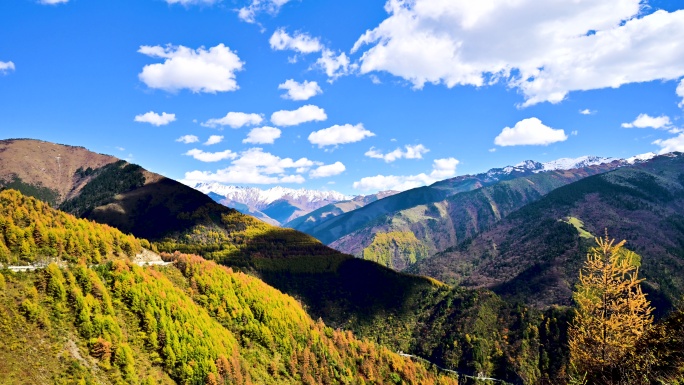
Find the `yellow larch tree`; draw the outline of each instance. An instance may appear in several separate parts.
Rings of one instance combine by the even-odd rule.
[[[652,309],[640,285],[643,280],[638,277],[640,256],[624,248],[625,240],[617,243],[606,235],[605,238],[596,238],[597,245],[590,249],[580,275],[573,297],[576,304],[575,316],[568,333],[570,353],[570,361],[576,378],[584,379],[578,382],[614,384],[620,383],[627,378],[632,378],[636,368],[626,367],[637,341],[653,324]]]

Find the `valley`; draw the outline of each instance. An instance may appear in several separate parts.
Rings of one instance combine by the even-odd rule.
[[[98,168],[77,167],[68,187],[55,185],[7,184],[43,198],[43,191],[70,191],[79,184],[78,194],[55,200],[55,206],[113,230],[119,229],[137,238],[124,241],[114,236],[111,246],[97,246],[94,229],[72,235],[41,227],[26,219],[16,233],[29,234],[26,242],[8,243],[2,256],[6,264],[20,264],[52,257],[74,264],[98,262],[95,273],[107,277],[106,269],[128,270],[158,279],[167,278],[200,307],[225,284],[209,290],[200,275],[186,283],[168,269],[181,269],[214,261],[301,302],[305,316],[320,320],[332,330],[350,330],[354,336],[395,352],[405,352],[470,377],[481,373],[516,384],[555,383],[567,369],[566,333],[572,314],[570,298],[574,279],[593,238],[604,226],[635,242],[633,250],[640,254],[645,287],[660,319],[669,315],[684,289],[676,276],[665,272],[681,269],[679,255],[668,250],[680,250],[676,212],[680,212],[681,166],[684,157],[674,154],[628,165],[605,163],[578,169],[533,173],[525,170],[490,183],[468,177],[444,181],[430,187],[375,199],[364,207],[399,208],[397,217],[408,218],[412,208],[394,198],[409,193],[434,206],[431,221],[440,212],[476,225],[461,225],[440,241],[431,244],[410,226],[384,233],[378,232],[361,258],[343,254],[296,230],[275,227],[215,202],[209,196],[186,186],[116,159]],[[144,248],[156,251],[173,266],[133,268],[127,260]],[[49,204],[9,194],[12,190],[4,191],[19,205],[2,204],[10,217],[27,205],[40,213],[52,213]],[[53,321],[65,328],[64,321],[54,321],[50,312],[34,306],[30,317],[49,331]],[[142,338],[128,355],[141,355],[152,369],[157,355],[150,356],[149,343]],[[180,372],[167,371],[162,364],[155,373],[142,370],[149,378],[179,380]],[[282,369],[269,369],[298,382],[304,374],[287,369],[287,362],[281,360]],[[111,378],[130,375],[126,365],[107,370]],[[231,321],[210,308],[210,315],[232,331]],[[33,273],[7,273],[13,283],[27,285],[18,274],[43,274],[40,269]],[[629,227],[629,223],[657,225],[658,232]],[[19,166],[7,180],[24,180],[24,171]],[[22,148],[47,145],[42,141],[20,142]],[[76,376],[97,376],[87,365]],[[448,381],[447,373],[425,372],[419,376],[443,376]],[[54,224],[55,220],[36,217],[35,223]],[[267,341],[263,353],[243,353],[261,356],[275,345]],[[635,218],[607,223],[605,218]],[[214,366],[207,364],[203,375],[208,376]],[[453,243],[437,254],[432,250]],[[662,250],[647,247],[654,244],[663,245]],[[20,315],[22,308],[6,308]],[[407,271],[415,275],[398,272],[385,266]],[[246,371],[243,376],[264,376]],[[359,371],[359,375],[370,379],[368,372]],[[457,192],[444,199],[444,191]],[[320,376],[334,374],[313,370]],[[13,147],[15,140],[1,144]],[[416,225],[425,217],[415,216]],[[148,269],[160,269],[162,276]],[[548,361],[549,354],[560,358]],[[46,296],[40,303],[51,303]],[[652,256],[660,256],[656,265]]]

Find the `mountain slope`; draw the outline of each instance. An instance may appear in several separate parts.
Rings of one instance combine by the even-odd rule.
[[[201,192],[123,162],[114,163],[89,172],[89,181],[79,195],[64,203],[81,215],[118,226],[137,235],[146,234],[152,238],[152,247],[160,251],[196,253],[262,279],[268,284],[299,299],[313,319],[321,317],[327,325],[353,331],[357,336],[388,346],[391,350],[418,353],[441,366],[472,374],[480,372],[518,383],[538,384],[536,372],[553,379],[564,366],[562,358],[554,367],[537,358],[542,354],[552,354],[546,347],[558,346],[537,335],[525,335],[520,331],[542,323],[541,313],[530,312],[521,320],[520,311],[502,301],[490,291],[466,292],[455,290],[428,278],[398,273],[370,261],[361,260],[326,247],[312,237],[291,229],[276,228],[213,202]],[[147,362],[164,362],[166,356],[141,353],[148,343],[138,332],[143,320],[125,308],[131,304],[123,301],[120,328],[130,330],[132,355],[141,358],[138,368],[151,366]],[[197,304],[211,304],[220,288],[207,289],[205,278],[180,279],[173,271],[164,270],[163,274],[179,290],[191,289]],[[107,275],[107,287],[131,288],[117,283],[118,277],[126,282],[146,283],[152,272],[118,264]],[[37,323],[32,330],[40,327],[42,314],[49,314],[49,300],[40,299],[41,311],[34,306],[24,310],[31,310]],[[10,314],[17,314],[29,286],[23,285],[18,290]],[[141,378],[145,376],[177,378],[155,366],[155,373],[135,371]],[[136,286],[135,290],[160,290],[181,295],[164,282],[161,287]],[[254,329],[246,337],[259,345],[259,336]],[[211,308],[212,314],[234,314],[228,309]],[[204,318],[203,311],[189,305],[190,313]],[[530,346],[545,346],[533,351],[520,348],[522,342]],[[287,369],[276,363],[277,373],[290,373]],[[562,342],[562,336],[553,333],[552,340]],[[523,357],[531,355],[537,357],[529,363]],[[119,293],[120,298],[127,298],[134,293]],[[77,324],[66,328],[76,334]],[[84,347],[79,355],[86,356],[89,348]],[[295,361],[304,360],[303,352]],[[263,314],[258,308],[252,314]],[[35,281],[30,276],[27,285]],[[202,368],[212,367],[208,362]]]
[[[355,197],[350,200],[345,200],[330,204],[317,209],[307,214],[294,219],[282,225],[283,226],[307,233],[313,230],[318,224],[337,216],[358,209],[378,200],[397,194],[399,192],[390,190],[380,192],[376,194]]]
[[[570,294],[577,270],[594,236],[602,236],[606,228],[611,237],[628,240],[627,246],[642,257],[641,272],[646,279],[651,300],[668,304],[678,300],[684,292],[684,279],[677,272],[684,268],[684,158],[680,152],[657,157],[647,162],[590,177],[554,190],[543,198],[513,213],[490,230],[479,234],[474,238],[414,266],[410,271],[428,275],[467,287],[489,287],[504,295],[538,305],[570,303]]]
[[[619,163],[613,162],[594,165],[578,169],[536,172],[536,166],[509,173],[506,179],[498,182],[486,181],[485,176],[476,177],[476,182],[470,181],[471,191],[442,190],[452,192],[448,197],[395,210],[367,222],[359,229],[331,243],[331,247],[356,256],[375,261],[383,261],[388,266],[400,271],[419,260],[430,256],[477,234],[487,229],[512,212],[525,205],[538,199],[556,188],[592,175],[614,169]],[[436,189],[450,181],[444,181],[425,189]],[[416,239],[415,246],[407,245],[404,239]],[[416,246],[420,249],[420,253],[416,254]],[[379,241],[384,245],[380,248]]]
[[[10,187],[15,189],[30,188],[35,195],[40,195],[42,199],[54,205],[62,202],[76,195],[89,179],[88,169],[93,170],[114,162],[118,159],[111,156],[94,153],[81,147],[68,146],[34,140],[15,139],[17,140],[0,140],[0,187]]]
[[[360,208],[328,219],[316,224],[313,228],[305,231],[327,244],[331,244],[352,233],[364,231],[368,232],[370,226],[376,223],[391,220],[396,213],[416,207],[442,201],[451,196],[520,177],[529,176],[546,171],[554,171],[561,172],[575,168],[582,168],[606,170],[628,164],[631,160],[618,160],[610,158],[590,157],[584,157],[575,159],[564,159],[556,162],[542,163],[530,161],[523,162],[515,166],[493,169],[481,174],[461,176],[438,182],[432,185],[409,190],[377,201]],[[358,252],[347,250],[342,245],[336,244],[337,247],[342,247],[343,252],[348,252],[361,256]]]
[[[350,333],[332,330],[321,322],[314,322],[295,300],[255,278],[209,262],[197,256],[177,254],[164,256],[174,265],[157,269],[138,267],[129,259],[146,241],[127,236],[108,226],[77,218],[50,208],[42,202],[13,190],[0,191],[2,231],[0,249],[9,250],[12,262],[22,258],[34,260],[51,251],[51,242],[65,246],[65,252],[54,255],[56,262],[33,272],[16,274],[5,270],[0,275],[0,370],[3,383],[24,383],[27,377],[36,383],[137,383],[228,384],[349,383],[399,380],[415,384],[430,382],[457,384],[456,380],[435,373],[374,343],[357,339]],[[27,252],[12,245],[13,234],[28,231],[32,246]],[[59,352],[60,359],[41,358],[31,352],[38,348]],[[22,362],[16,359],[16,351],[35,358],[35,362]],[[110,251],[97,258],[99,247]],[[31,373],[37,364],[39,373]]]

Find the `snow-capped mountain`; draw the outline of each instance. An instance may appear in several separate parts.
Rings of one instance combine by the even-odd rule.
[[[254,216],[266,222],[277,225],[284,224],[329,204],[355,199],[359,201],[380,199],[397,193],[391,191],[378,193],[376,197],[350,196],[334,191],[283,188],[279,186],[264,190],[257,188],[226,185],[215,183],[198,183],[192,187],[212,197],[215,201],[249,215]],[[568,170],[588,167],[602,164],[613,163],[616,168],[646,161],[657,155],[653,153],[646,153],[624,159],[608,157],[586,156],[575,158],[562,158],[547,162],[539,162],[531,160],[527,160],[512,166],[491,169],[483,174],[477,174],[486,182],[494,182],[513,178],[527,174],[558,170]],[[462,176],[454,179],[468,178],[470,176]],[[437,182],[444,183],[449,181]]]
[[[253,187],[246,187],[226,185],[214,182],[215,183],[199,183],[192,187],[206,194],[212,192],[223,197],[227,200],[238,202],[251,206],[258,209],[262,209],[276,201],[283,199],[290,201],[295,201],[305,204],[317,205],[322,202],[321,206],[330,203],[354,198],[335,191],[329,191],[301,189],[291,189],[278,186],[265,190]]]
[[[651,159],[657,155],[650,152],[644,154],[636,155],[632,157],[623,159],[610,157],[588,156],[584,156],[576,158],[562,158],[547,162],[539,162],[532,160],[526,160],[513,166],[491,169],[485,173],[486,177],[490,179],[498,180],[503,177],[508,178],[514,175],[518,175],[531,172],[536,173],[548,171],[563,170],[569,170],[616,162],[616,167],[643,162]]]
[[[218,202],[246,214],[254,216],[266,222],[273,224],[284,223],[331,203],[346,200],[354,198],[335,191],[329,191],[301,189],[291,189],[278,186],[265,190],[253,187],[246,187],[225,185],[218,183],[197,183],[194,188],[210,196]]]

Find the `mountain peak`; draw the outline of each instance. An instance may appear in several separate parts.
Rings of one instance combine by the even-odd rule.
[[[353,198],[336,191],[330,190],[311,190],[303,188],[295,189],[277,186],[264,190],[254,187],[248,187],[229,185],[225,185],[215,182],[210,183],[198,183],[191,187],[206,194],[210,192],[223,196],[227,200],[240,202],[254,207],[259,209],[281,199],[314,202],[347,200]]]

